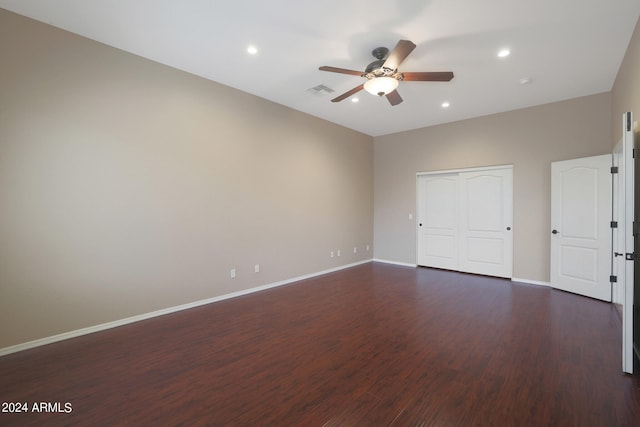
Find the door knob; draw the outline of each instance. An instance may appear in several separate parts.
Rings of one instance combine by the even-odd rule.
[[[552,229],[552,234],[555,234],[553,235],[558,234],[558,231],[554,229],[553,231]]]
[[[509,226],[505,229],[508,231],[512,230],[511,229],[511,227]]]

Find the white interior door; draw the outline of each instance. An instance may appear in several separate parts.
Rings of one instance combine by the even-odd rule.
[[[616,226],[611,228],[612,234],[611,269],[611,275],[616,278],[614,283],[612,283],[612,302],[622,306],[624,303],[624,289],[625,273],[624,268],[625,244],[624,240],[625,228],[625,167],[623,153],[623,138],[614,147],[612,159],[612,166],[616,169],[617,173],[612,173],[612,221],[615,221]]]
[[[513,204],[512,197],[512,166],[507,166],[419,175],[417,180],[418,218],[417,243],[417,265],[449,269],[501,277],[512,277],[513,242],[511,229]]]
[[[459,263],[461,271],[510,278],[512,274],[512,255],[513,251],[512,226],[512,168],[460,173],[459,177],[460,189],[460,236],[459,240],[460,252]]]
[[[421,265],[454,270],[458,269],[457,253],[458,239],[458,173],[431,175],[419,176],[418,181],[418,264]]]
[[[551,245],[551,285],[555,288],[611,302],[610,267],[611,237],[610,225],[612,205],[611,176],[611,154],[552,163],[551,224],[552,228]]]
[[[633,373],[633,334],[634,270],[634,247],[635,243],[633,231],[635,195],[634,185],[635,176],[633,152],[634,146],[634,137],[632,128],[633,118],[631,113],[624,113],[623,118],[623,138],[615,147],[613,153],[613,164],[618,170],[613,176],[613,217],[617,224],[612,233],[613,242],[612,273],[616,278],[613,298],[614,302],[621,304],[623,308],[622,335],[622,356],[623,372]]]

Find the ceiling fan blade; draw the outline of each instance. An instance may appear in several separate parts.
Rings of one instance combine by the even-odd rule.
[[[400,40],[388,56],[386,60],[383,65],[384,68],[388,68],[392,70],[396,70],[399,66],[414,49],[415,49],[416,45],[412,42],[408,40]]]
[[[352,75],[362,76],[364,73],[360,71],[346,69],[328,66],[321,66],[318,70],[332,72]]]
[[[364,89],[364,84],[362,84],[358,86],[331,100],[333,102],[338,102],[343,100]]]
[[[397,90],[393,90],[393,91],[387,94],[386,97],[392,106],[394,106],[399,104],[404,101],[403,100],[399,94]]]
[[[406,72],[402,73],[404,81],[450,81],[454,76],[453,72]]]

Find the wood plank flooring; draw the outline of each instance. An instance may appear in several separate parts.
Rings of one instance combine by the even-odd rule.
[[[0,425],[210,426],[640,426],[640,395],[637,378],[621,373],[621,323],[613,305],[538,286],[514,284],[506,280],[435,270],[371,263],[297,283],[73,339],[0,358],[0,402],[34,402],[71,403],[72,413],[0,413]]]

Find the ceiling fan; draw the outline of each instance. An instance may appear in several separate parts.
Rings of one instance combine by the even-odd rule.
[[[409,40],[400,40],[391,52],[386,47],[379,47],[373,50],[372,54],[377,60],[368,65],[364,72],[328,66],[320,66],[319,70],[365,77],[368,81],[331,100],[333,102],[341,101],[364,89],[369,93],[379,96],[385,96],[392,106],[400,104],[403,100],[396,89],[401,81],[450,81],[454,76],[452,72],[399,72],[398,67],[417,46]]]

